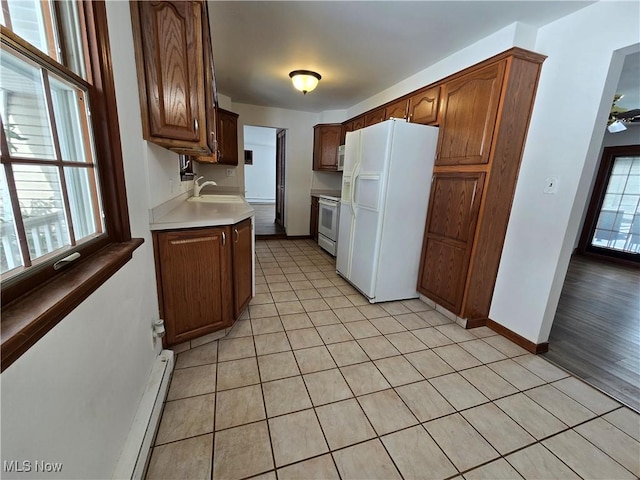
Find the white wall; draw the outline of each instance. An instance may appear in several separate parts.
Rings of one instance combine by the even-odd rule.
[[[548,338],[566,271],[602,143],[608,114],[622,66],[623,53],[618,50],[638,43],[640,5],[636,2],[599,2],[542,28],[538,32],[535,51],[549,56],[543,66],[507,233],[490,314],[492,319],[535,343],[545,342]],[[557,195],[546,195],[542,192],[545,179],[550,176],[559,177]],[[615,25],[615,35],[611,34],[611,25]]]
[[[276,129],[272,128],[244,125],[244,150],[251,150],[253,153],[253,165],[244,165],[245,196],[248,201],[262,202],[264,203],[275,202],[276,162]]]
[[[336,190],[340,191],[342,186],[342,172],[328,172],[314,171],[313,174],[311,190]]]
[[[174,178],[177,165],[173,154],[148,146],[143,143],[128,2],[107,2],[108,15],[130,217],[133,236],[145,238],[145,243],[134,252],[133,259],[1,374],[2,459],[64,462],[63,472],[46,478],[110,478],[117,462],[147,381],[154,360],[161,348],[152,344],[151,324],[158,316],[151,238],[148,228],[148,207],[173,196],[168,187],[168,178]],[[32,478],[27,474],[19,474],[19,478]],[[5,472],[2,478],[11,478]]]
[[[535,39],[535,28],[521,23],[516,22],[453,54],[379,93],[353,106],[347,110],[347,117],[350,118],[422,87],[440,80],[459,71],[515,46],[533,50]]]

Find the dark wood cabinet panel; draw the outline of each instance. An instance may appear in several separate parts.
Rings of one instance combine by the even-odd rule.
[[[392,118],[403,119],[407,119],[408,103],[408,99],[403,99],[385,107],[385,112],[384,119],[386,120]]]
[[[353,126],[353,122],[349,122],[342,124],[341,136],[340,141],[340,145],[345,145],[346,133],[350,132],[354,130]]]
[[[488,163],[497,116],[506,62],[502,61],[485,67],[444,84],[437,158],[436,165],[457,165],[484,164]]]
[[[248,304],[252,297],[252,227],[251,218],[232,226],[232,232],[233,242],[232,246],[233,266],[234,304],[234,317],[237,319]]]
[[[515,57],[511,59],[508,73],[505,77],[501,115],[496,124],[494,146],[491,153],[491,169],[489,178],[484,190],[483,206],[474,247],[474,254],[470,262],[465,300],[461,314],[462,318],[486,318],[489,312],[515,190],[530,117],[533,107],[539,74],[543,57],[539,56],[537,62]]]
[[[314,127],[313,170],[321,170],[336,171],[338,162],[338,148],[340,144],[342,132],[342,124],[321,124]]]
[[[353,125],[352,131],[355,131],[361,129],[365,127],[365,120],[364,116],[361,116],[356,118],[352,121]]]
[[[449,310],[453,312],[457,311],[461,303],[466,277],[467,253],[465,248],[449,244],[434,238],[427,238],[425,241],[422,264],[425,266],[420,271],[418,279],[418,290]]]
[[[385,120],[385,108],[380,108],[369,113],[364,116],[364,127],[365,127],[379,123]]]
[[[450,173],[435,173],[433,178],[420,269],[418,290],[434,299],[453,312],[460,310],[467,272],[479,210],[484,180],[484,172],[452,172]]]
[[[479,203],[481,197],[484,179],[484,173],[445,173],[434,175],[430,201],[430,218],[427,228],[427,235],[434,235],[452,241],[468,244],[473,240],[473,226],[477,219]]]
[[[218,146],[219,150],[217,158],[217,162],[221,164],[234,165],[238,165],[238,139],[237,124],[238,114],[221,109],[217,109],[218,113]]]
[[[206,57],[205,52],[210,52],[209,46],[204,43],[208,41],[208,23],[203,2],[157,1],[131,2],[131,8],[141,104],[144,139],[181,153],[194,154],[209,154],[211,150],[205,90],[211,85],[206,85],[209,76],[205,72],[210,66],[210,59]]]
[[[408,117],[410,122],[422,124],[432,124],[437,123],[438,117],[440,94],[440,86],[436,86],[419,92],[411,96],[408,101]]]
[[[318,238],[318,230],[319,208],[319,198],[315,196],[312,196],[311,199],[310,225],[310,235],[313,240],[317,242]]]
[[[172,345],[230,326],[233,320],[232,308],[231,255],[228,226],[212,228],[156,233],[156,267],[159,273],[158,277],[161,283],[161,314],[164,318],[167,332],[166,345]]]

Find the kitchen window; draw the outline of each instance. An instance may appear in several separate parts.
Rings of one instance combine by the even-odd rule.
[[[0,271],[2,279],[2,369],[6,367],[126,262],[142,240],[131,240],[124,180],[104,2],[85,2],[38,0],[2,0],[0,13],[2,39],[0,47],[0,149],[2,164],[0,171],[0,229]],[[53,304],[43,306],[44,297]],[[24,313],[30,310],[35,311],[31,317]]]

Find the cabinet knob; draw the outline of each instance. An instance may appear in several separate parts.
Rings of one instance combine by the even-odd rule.
[[[235,236],[236,236],[235,239],[236,244],[239,240],[239,233],[237,228],[234,228]]]
[[[226,243],[226,234],[223,230],[222,235],[222,245],[224,246]]]
[[[198,120],[196,119],[194,119],[194,128],[195,132],[198,132]]]

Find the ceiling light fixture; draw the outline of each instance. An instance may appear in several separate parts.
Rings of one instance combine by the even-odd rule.
[[[307,70],[296,70],[289,73],[289,75],[295,88],[305,94],[315,89],[318,83],[321,78],[321,75],[315,72]]]

